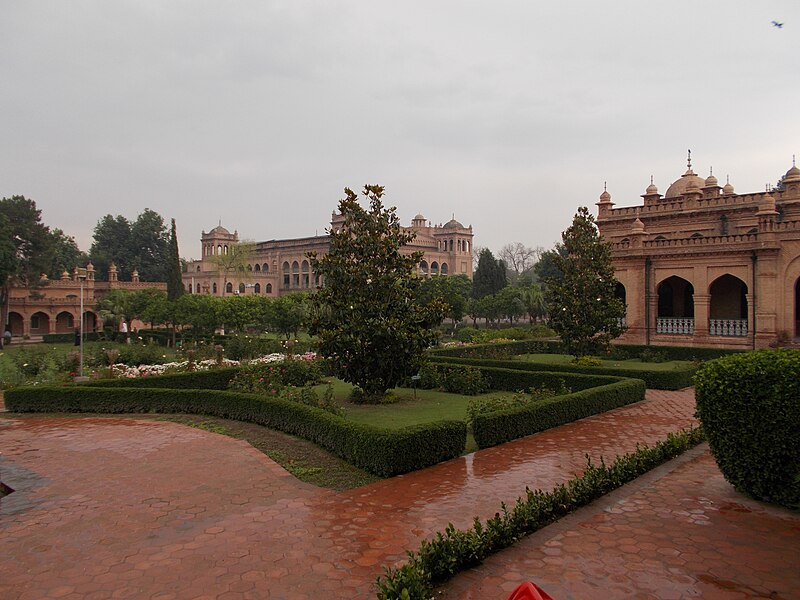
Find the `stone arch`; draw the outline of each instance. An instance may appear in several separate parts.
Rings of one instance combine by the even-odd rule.
[[[427,261],[423,260],[419,263],[419,268],[420,272],[426,275],[429,273],[429,267]]]
[[[657,287],[658,299],[658,312],[657,314],[659,318],[694,318],[694,304],[693,300],[694,290],[693,286],[689,281],[677,276],[670,276],[663,280]]]
[[[43,311],[37,311],[30,316],[30,333],[34,335],[41,335],[49,333],[50,315]]]
[[[218,283],[214,282],[212,288],[212,292],[215,296],[218,292],[218,289],[217,284]]]
[[[83,319],[84,327],[84,332],[92,332],[97,329],[98,317],[94,312],[90,311],[84,311]]]
[[[709,286],[710,304],[709,309],[710,319],[746,319],[748,314],[747,297],[748,288],[744,281],[730,274],[724,274],[713,281]]]
[[[432,275],[438,275],[439,273],[439,265],[437,261],[433,261],[430,266],[430,271]]]
[[[68,311],[61,311],[56,316],[56,333],[71,333],[75,328],[75,319],[74,314]]]
[[[696,239],[694,240],[701,239],[704,237],[703,234],[702,234],[698,232],[694,232],[690,237],[690,239]]]
[[[259,283],[255,283],[257,284],[254,284],[254,293],[256,294],[260,294],[261,292],[261,286]]]
[[[301,287],[306,288],[310,288],[310,266],[308,260],[303,260],[301,267]]]
[[[199,272],[201,271],[201,266],[199,265],[196,266],[196,271]]]
[[[444,261],[441,265],[441,267],[440,271],[442,275],[447,275],[448,273],[448,264],[445,262]]]
[[[283,280],[283,288],[290,288],[290,265],[288,261],[284,261],[282,266]]]
[[[233,286],[231,282],[227,282],[226,287],[226,293],[232,293],[233,291]]]
[[[299,262],[296,260],[292,262],[292,288],[300,288],[300,267]]]
[[[199,294],[201,293],[201,285],[202,284],[198,283],[196,285],[196,293]]]
[[[269,270],[269,266],[267,262],[263,263],[262,270],[264,272],[268,272]]]
[[[265,289],[265,293],[268,294],[272,294],[272,285],[271,283],[267,283]]]
[[[11,331],[13,336],[22,336],[24,332],[24,320],[21,314],[11,310],[8,314],[8,323],[7,328]]]
[[[244,283],[240,283],[238,287],[238,291],[241,295],[245,294],[246,288],[245,284]]]
[[[256,263],[254,267],[254,271],[257,272],[261,272],[261,265],[258,263]]]

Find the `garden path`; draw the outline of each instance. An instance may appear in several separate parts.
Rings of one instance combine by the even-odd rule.
[[[0,418],[0,478],[17,491],[0,500],[0,537],[3,541],[3,559],[0,563],[0,595],[1,599],[56,598],[366,598],[374,594],[373,582],[383,564],[395,564],[423,538],[453,522],[458,527],[468,526],[474,516],[492,516],[502,500],[511,504],[527,485],[548,489],[582,471],[587,454],[608,459],[694,423],[693,391],[648,391],[647,400],[495,448],[488,449],[417,472],[342,493],[322,490],[298,481],[245,442],[168,422],[105,418]]]

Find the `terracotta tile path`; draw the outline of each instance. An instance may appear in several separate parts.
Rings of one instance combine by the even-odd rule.
[[[502,501],[513,502],[527,485],[547,489],[581,471],[587,454],[609,458],[693,423],[694,401],[691,392],[650,392],[644,402],[448,462],[429,469],[340,494],[301,483],[244,442],[172,423],[108,418],[48,418],[0,419],[0,480],[17,490],[0,501],[0,599],[90,598],[366,598],[374,595],[373,582],[382,565],[402,561],[406,548],[416,548],[420,539],[452,523],[467,527],[475,515],[491,516]],[[687,527],[702,519],[680,514],[685,503],[704,503],[694,491],[671,496],[652,495],[654,515],[674,512]],[[714,550],[716,527],[705,527],[707,538],[687,539],[701,559]],[[762,536],[772,533],[773,522],[760,518],[764,511],[741,512],[733,508],[725,514],[751,518]],[[615,534],[597,547],[639,545],[646,534],[636,529],[621,539]],[[788,525],[785,517],[780,528],[791,529],[795,552],[785,552],[783,560],[797,562],[797,520]],[[739,563],[761,569],[754,557],[762,548],[744,552]],[[503,598],[505,566],[499,565],[497,595],[475,596]],[[717,488],[739,506],[745,502],[718,481]],[[714,478],[690,473],[685,476],[710,487]],[[784,575],[777,567],[763,579],[764,585]],[[601,511],[602,518],[627,518],[626,512]],[[599,535],[605,532],[601,521],[596,528],[581,528]],[[595,563],[585,577],[594,578],[599,568]],[[485,570],[477,577],[485,586]]]

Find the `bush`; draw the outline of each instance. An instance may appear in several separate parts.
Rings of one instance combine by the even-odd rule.
[[[225,349],[225,356],[229,359],[239,361],[269,354],[283,352],[283,348],[279,340],[256,336],[242,335],[233,335],[228,338],[224,345]]]
[[[574,358],[571,362],[572,365],[580,367],[597,367],[602,366],[602,361],[598,358],[593,356],[586,355]]]
[[[585,473],[547,492],[527,489],[511,509],[501,502],[498,512],[484,523],[476,516],[472,530],[458,530],[450,523],[444,532],[439,532],[430,540],[423,540],[417,552],[408,552],[408,562],[398,568],[384,568],[384,575],[376,580],[379,600],[407,599],[412,600],[433,598],[433,585],[442,583],[461,571],[479,564],[488,556],[511,545],[524,536],[534,532],[630,481],[687,450],[702,441],[702,430],[694,429],[669,435],[665,441],[657,443],[654,447],[638,447],[636,451],[617,458],[610,467],[602,459],[597,467],[589,461]]]
[[[538,387],[532,387],[527,391],[519,391],[511,397],[502,397],[494,396],[474,398],[469,401],[467,409],[468,422],[472,423],[477,415],[490,413],[528,405],[552,397],[569,394],[571,390],[567,388],[562,378],[557,388],[548,387],[543,384]]]
[[[669,359],[667,354],[665,351],[661,351],[653,350],[648,348],[641,352],[639,356],[641,361],[647,363],[660,363],[667,362]]]
[[[267,398],[249,394],[210,390],[164,389],[133,387],[63,386],[21,387],[7,392],[4,400],[9,411],[16,412],[69,412],[136,413],[147,412],[200,414],[254,423],[304,438],[325,448],[354,465],[380,476],[390,476],[417,470],[460,455],[466,443],[466,424],[461,421],[442,421],[398,429],[387,429],[351,422],[317,408],[279,398]]]
[[[440,379],[440,385],[443,390],[450,393],[473,396],[485,392],[488,388],[488,382],[479,369],[471,367],[459,366],[446,366],[439,371]]]
[[[476,415],[472,423],[474,438],[480,449],[496,445],[596,414],[639,401],[644,399],[645,387],[643,380],[621,379],[614,383],[584,390],[490,413]]]
[[[274,394],[279,392],[286,386],[302,387],[308,384],[315,384],[320,382],[322,378],[322,372],[320,364],[316,361],[296,360],[286,360],[281,362],[262,364],[253,364],[241,366],[235,376],[230,382],[228,388],[234,391]]]
[[[229,382],[235,377],[241,367],[229,367],[225,368],[217,368],[204,371],[197,371],[136,378],[101,379],[84,383],[80,386],[123,388],[142,388],[212,390],[224,390],[228,389]]]
[[[711,451],[726,479],[739,490],[757,498],[797,508],[800,504],[800,350],[762,350],[723,358],[705,364],[695,376],[697,413],[708,436]]]

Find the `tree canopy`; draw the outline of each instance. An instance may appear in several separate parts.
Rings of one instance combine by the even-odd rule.
[[[441,322],[446,307],[437,299],[423,306],[414,300],[420,281],[413,273],[422,256],[422,252],[406,253],[400,251],[415,235],[401,228],[395,208],[383,208],[384,187],[377,185],[366,185],[363,193],[369,204],[369,209],[361,208],[357,193],[345,188],[346,197],[338,204],[344,219],[342,228],[330,230],[330,251],[320,259],[313,252],[309,255],[313,270],[323,278],[324,286],[312,297],[313,307],[309,330],[312,335],[319,335],[319,352],[328,359],[336,376],[360,387],[369,398],[382,397],[386,391],[418,371],[423,362],[425,349],[435,341],[434,327]]]
[[[556,272],[545,279],[545,297],[549,310],[549,326],[558,333],[571,354],[578,357],[590,354],[592,350],[605,347],[625,330],[620,321],[625,314],[625,304],[615,294],[616,281],[611,256],[611,246],[601,238],[593,217],[586,207],[581,207],[575,215],[571,226],[563,232],[562,237],[565,255],[559,253],[553,254],[553,262]]]
[[[90,257],[95,267],[98,280],[106,280],[109,265],[113,262],[117,267],[120,279],[129,280],[134,269],[138,270],[141,281],[163,281],[167,279],[169,256],[169,235],[163,218],[156,212],[147,208],[132,222],[120,215],[115,217],[109,214],[100,219],[94,229],[94,241],[90,250]]]
[[[478,265],[473,275],[473,285],[472,292],[473,298],[480,299],[486,296],[495,294],[507,286],[507,276],[506,272],[507,268],[504,262],[495,258],[491,251],[487,247],[481,250],[478,261]]]

